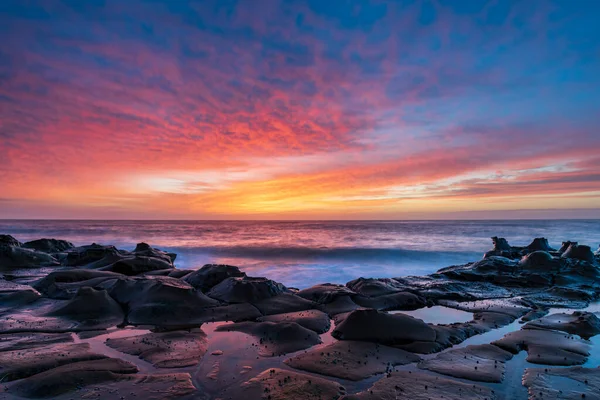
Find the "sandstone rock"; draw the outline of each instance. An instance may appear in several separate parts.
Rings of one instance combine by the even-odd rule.
[[[144,335],[112,339],[110,338],[106,340],[106,345],[124,353],[135,355],[159,368],[177,368],[196,365],[206,352],[208,346],[206,335],[200,330],[194,330],[190,331],[176,331],[157,333],[152,332]]]
[[[546,238],[536,238],[526,247],[530,252],[537,251],[544,251],[548,252],[552,251],[556,251],[555,249],[551,248]]]
[[[374,343],[357,341],[337,341],[325,347],[313,349],[285,360],[285,363],[294,368],[329,376],[356,381],[364,379],[377,374],[387,372],[391,366],[402,365],[420,361],[420,357],[402,350]]]
[[[162,258],[142,256],[137,255],[133,257],[127,257],[101,268],[102,271],[110,271],[125,275],[132,276],[138,275],[147,272],[174,268],[171,262]]]
[[[422,308],[427,305],[426,299],[422,297],[409,292],[397,292],[389,294],[375,297],[355,296],[352,299],[355,303],[363,307],[381,310],[413,310]]]
[[[403,314],[389,314],[374,310],[354,310],[332,331],[332,336],[340,340],[355,340],[370,341],[385,344],[403,344],[416,341],[435,341],[436,337],[436,332],[431,327],[420,320]]]
[[[242,278],[246,276],[246,273],[240,271],[238,267],[234,266],[217,264],[207,264],[198,270],[192,272],[184,278],[185,281],[194,287],[204,292],[206,292],[224,280],[231,277],[238,277]]]
[[[28,304],[33,302],[40,298],[41,294],[33,288],[27,285],[23,285],[13,282],[0,279],[0,314],[13,308]]]
[[[321,340],[318,334],[294,322],[240,322],[232,324],[222,325],[215,330],[220,331],[236,331],[249,334],[259,339],[259,355],[266,357],[277,356],[305,349],[321,343]]]

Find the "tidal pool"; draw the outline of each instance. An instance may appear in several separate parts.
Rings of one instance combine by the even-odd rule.
[[[401,313],[420,319],[427,323],[436,324],[449,324],[457,322],[461,323],[473,320],[473,313],[442,306],[434,306],[427,308],[422,308],[417,310],[407,311],[391,311],[392,314]]]

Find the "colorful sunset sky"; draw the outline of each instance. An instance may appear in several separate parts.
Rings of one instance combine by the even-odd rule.
[[[246,0],[234,1],[116,0],[3,0],[0,4],[0,218],[181,219],[380,219],[600,217],[600,1],[486,1],[450,0],[422,1]]]

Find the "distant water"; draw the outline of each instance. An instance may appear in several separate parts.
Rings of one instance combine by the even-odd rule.
[[[178,268],[197,268],[206,263],[226,263],[241,266],[249,275],[269,277],[290,286],[301,288],[324,282],[341,283],[360,277],[388,277],[429,274],[443,267],[479,260],[484,252],[492,247],[490,236],[503,236],[513,245],[526,245],[535,237],[547,237],[551,245],[558,248],[563,240],[571,240],[590,245],[595,250],[600,242],[600,220],[449,221],[320,221],[300,222],[232,221],[70,221],[0,220],[0,233],[10,234],[23,241],[46,237],[65,239],[79,245],[92,243],[113,244],[122,249],[134,249],[136,242],[145,241],[152,245],[178,254],[176,264]]]

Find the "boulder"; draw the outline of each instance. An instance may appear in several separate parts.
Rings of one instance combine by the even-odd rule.
[[[68,250],[65,255],[64,264],[70,266],[81,266],[91,264],[91,267],[98,268],[114,263],[123,257],[128,252],[121,251],[112,246],[108,246],[92,243],[91,245],[79,246]]]
[[[313,286],[309,288],[298,291],[296,294],[301,297],[322,304],[330,303],[341,297],[354,295],[357,294],[345,286],[326,283]]]
[[[590,246],[583,245],[571,244],[567,249],[562,255],[561,257],[566,258],[570,258],[588,262],[593,263],[595,262],[595,258]]]
[[[219,302],[206,296],[185,282],[179,279],[161,276],[149,276],[147,277],[131,277],[105,281],[99,286],[104,286],[111,297],[128,310],[127,321],[134,325],[153,325],[165,327],[173,327],[198,326],[210,315],[207,309],[219,305]]]
[[[545,251],[534,251],[522,257],[518,264],[526,271],[537,271],[557,273],[560,271],[561,265],[560,260],[554,258],[551,254]]]
[[[578,245],[578,242],[568,241],[564,241],[566,242],[562,242],[561,248],[558,251],[558,253],[562,254],[572,245]]]
[[[211,298],[230,303],[254,303],[261,300],[270,298],[283,293],[287,291],[284,285],[266,278],[258,277],[229,277],[216,285],[206,294]]]
[[[101,268],[102,271],[109,271],[125,275],[132,276],[152,271],[171,269],[175,268],[171,262],[159,257],[152,257],[135,255],[134,257],[127,257]]]
[[[208,264],[197,270],[192,272],[184,278],[185,281],[197,289],[201,290],[202,292],[206,292],[224,280],[231,277],[237,277],[242,278],[246,276],[246,273],[240,271],[238,267],[234,266],[219,264]]]
[[[69,270],[53,271],[40,280],[34,283],[32,286],[47,297],[58,299],[69,299],[73,297],[81,287],[95,287],[106,280],[122,277],[123,275],[107,271],[101,271],[81,269],[71,269]]]
[[[360,277],[347,283],[346,286],[352,291],[363,296],[374,297],[391,294],[405,289],[406,287],[393,279],[385,278],[387,279],[377,279]]]
[[[81,287],[78,291],[75,297],[62,304],[46,314],[50,316],[56,316],[80,322],[79,323],[78,329],[104,329],[124,323],[124,313],[120,305],[113,299],[109,296],[105,290],[98,290],[88,287]]]
[[[55,266],[60,265],[57,259],[48,254],[34,250],[8,244],[0,244],[0,270],[4,269],[23,268],[33,268]],[[11,242],[8,238],[6,242]]]
[[[436,337],[436,331],[421,320],[412,317],[404,314],[389,314],[375,310],[366,309],[366,310],[359,309],[351,312],[348,315],[332,332],[332,336],[340,340],[355,340],[368,341],[391,345],[408,343],[416,341],[435,341]]]
[[[31,249],[47,253],[59,253],[72,248],[75,247],[72,243],[65,240],[54,239],[50,238],[43,238],[23,243],[22,247]]]
[[[166,252],[152,247],[146,243],[142,242],[137,244],[133,252],[135,255],[140,256],[163,259],[165,261],[173,264],[175,260],[177,255],[174,253]]]
[[[23,244],[13,237],[14,236],[4,234],[0,234],[0,246],[4,246],[3,245],[8,246],[19,247]]]
[[[542,237],[543,238],[536,238],[525,248],[531,252],[536,251],[548,251],[546,252],[557,251],[551,247],[550,246],[547,239]]]

